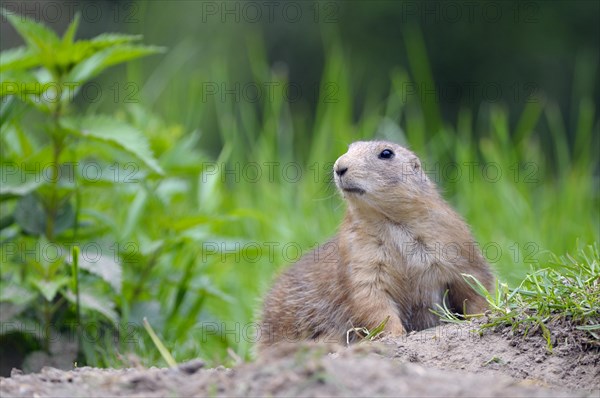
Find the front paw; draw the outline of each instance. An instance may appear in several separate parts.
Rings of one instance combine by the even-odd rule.
[[[403,326],[399,319],[394,317],[390,317],[387,322],[384,329],[385,332],[393,337],[401,336],[406,334],[406,331]]]

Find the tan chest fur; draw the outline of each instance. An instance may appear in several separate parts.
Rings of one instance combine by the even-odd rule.
[[[422,242],[404,225],[387,222],[376,225],[358,225],[353,228],[345,228],[340,235],[341,254],[343,261],[347,261],[347,274],[353,290],[353,305],[360,308],[365,306],[360,304],[380,299],[388,301],[382,305],[395,310],[393,314],[399,317],[406,330],[420,329],[435,324],[434,316],[428,308],[436,308],[436,304],[442,304],[443,297],[453,270],[451,265],[444,262],[435,246],[431,247]],[[357,319],[370,319],[370,314],[356,311]],[[418,319],[414,319],[417,312],[419,314]]]

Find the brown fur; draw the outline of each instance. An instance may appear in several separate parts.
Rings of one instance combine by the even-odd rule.
[[[334,165],[334,175],[337,187],[347,201],[347,213],[338,233],[334,238],[300,260],[280,276],[264,301],[259,348],[283,341],[296,341],[310,339],[345,342],[347,330],[353,327],[374,328],[389,316],[385,330],[394,335],[400,335],[413,330],[421,330],[439,324],[439,318],[428,310],[443,302],[444,294],[448,291],[446,304],[456,312],[477,313],[486,310],[486,301],[467,285],[460,273],[473,274],[489,291],[494,283],[493,273],[477,248],[467,224],[442,198],[421,168],[419,159],[409,150],[390,142],[372,141],[351,143],[347,153],[341,156]],[[391,149],[395,154],[390,160],[379,157],[384,149]]]

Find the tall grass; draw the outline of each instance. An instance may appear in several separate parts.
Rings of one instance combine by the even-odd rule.
[[[532,265],[552,266],[550,252],[562,255],[599,240],[598,154],[598,116],[589,96],[574,96],[572,107],[577,124],[571,129],[554,100],[540,96],[523,103],[522,112],[511,119],[501,103],[483,103],[476,109],[461,109],[454,124],[443,120],[439,103],[430,97],[405,97],[407,83],[433,87],[434,79],[428,65],[426,48],[417,28],[406,30],[409,69],[399,68],[390,75],[389,92],[370,93],[361,110],[354,108],[352,67],[341,43],[332,35],[324,35],[325,62],[316,109],[310,112],[308,100],[290,104],[281,90],[288,78],[284,68],[269,65],[259,32],[246,35],[240,65],[233,66],[222,56],[191,53],[192,43],[186,39],[172,48],[143,87],[141,99],[167,122],[147,123],[148,113],[137,120],[152,135],[167,134],[165,146],[175,146],[160,157],[168,176],[160,181],[148,181],[143,190],[126,193],[134,207],[118,210],[115,225],[128,225],[120,239],[139,242],[142,255],[125,268],[121,322],[140,322],[142,316],[147,316],[177,360],[198,356],[227,363],[226,350],[230,346],[240,357],[249,358],[253,343],[251,323],[255,321],[261,298],[277,272],[335,232],[345,209],[330,180],[331,163],[356,139],[385,138],[409,146],[423,159],[425,166],[446,197],[466,219],[500,279],[514,285],[523,278]],[[239,83],[272,84],[274,96],[255,102],[206,95],[206,83]],[[150,364],[159,357],[149,352],[146,338],[133,347]],[[598,64],[578,74],[575,79],[593,84]],[[127,69],[128,79],[142,81],[146,73],[141,67]],[[537,133],[540,127],[551,132],[550,138]],[[106,207],[116,206],[106,193]],[[335,101],[330,101],[331,87],[335,88]]]

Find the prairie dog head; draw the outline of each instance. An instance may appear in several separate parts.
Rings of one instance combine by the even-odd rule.
[[[399,145],[384,141],[360,141],[351,144],[347,152],[338,158],[333,167],[334,177],[336,185],[351,207],[361,208],[366,207],[380,212],[389,217],[394,218],[396,213],[409,213],[414,209],[424,205],[423,199],[436,195],[435,188],[422,169],[420,160],[414,153]]]

